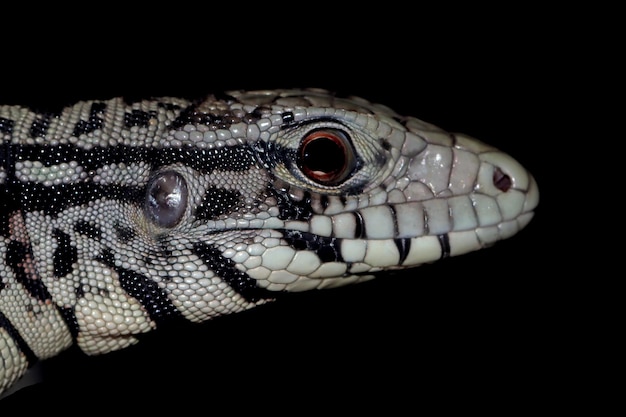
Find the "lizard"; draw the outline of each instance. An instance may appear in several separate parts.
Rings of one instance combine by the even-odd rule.
[[[367,281],[387,271],[406,269],[485,248],[519,233],[532,219],[539,201],[538,184],[530,172],[509,155],[469,135],[451,133],[412,116],[402,116],[389,107],[352,96],[343,97],[321,89],[288,89],[284,90],[232,91],[192,99],[169,97],[80,101],[53,113],[14,105],[0,106],[0,190],[2,196],[0,224],[0,393],[6,391],[35,364],[76,345],[87,355],[100,355],[136,344],[138,336],[180,319],[197,323],[264,304],[286,293],[331,288]]]

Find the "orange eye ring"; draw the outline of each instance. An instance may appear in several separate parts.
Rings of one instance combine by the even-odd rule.
[[[310,180],[322,185],[332,186],[340,183],[347,179],[353,172],[356,165],[354,149],[346,133],[337,129],[317,129],[307,133],[304,137],[297,152],[297,164],[302,173]]]

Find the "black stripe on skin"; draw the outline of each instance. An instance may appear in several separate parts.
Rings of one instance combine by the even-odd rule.
[[[399,259],[398,265],[402,265],[403,263],[406,259],[410,251],[411,245],[411,239],[409,238],[400,238],[398,239],[394,239],[394,243],[395,243],[399,253],[400,258]]]
[[[15,123],[15,121],[10,119],[0,117],[0,133],[3,133],[8,134],[12,133]]]
[[[139,301],[146,310],[151,319],[158,325],[162,324],[173,318],[182,318],[181,314],[172,303],[168,297],[166,292],[158,286],[158,284],[148,277],[133,271],[117,266],[116,266],[113,253],[110,249],[105,249],[97,260],[114,270],[118,275],[118,279],[123,290],[129,295]]]
[[[328,195],[324,194],[323,193],[320,197],[320,204],[324,212],[327,209],[330,204],[329,198]]]
[[[365,223],[362,214],[358,211],[354,211],[353,214],[355,218],[355,225],[354,238],[358,239],[362,239],[366,236]]]
[[[174,103],[166,102],[158,102],[156,107],[167,109],[165,110],[173,111],[177,111],[181,109],[180,105]],[[131,101],[131,103],[143,100],[143,98],[139,99],[134,100],[136,101]],[[126,102],[129,102],[130,98],[128,99],[124,98]]]
[[[92,183],[78,183],[74,184],[62,184],[48,187],[41,184],[29,184],[23,187],[21,197],[25,202],[22,208],[26,211],[41,211],[48,215],[56,215],[69,207],[83,205],[88,203],[93,200],[105,198],[138,204],[142,204],[145,194],[142,188],[134,187],[125,187],[114,184],[100,185]]]
[[[80,286],[75,287],[74,292],[76,296],[77,299],[83,298],[85,294],[85,289],[83,285],[78,285]]]
[[[280,230],[283,234],[283,238],[290,246],[296,250],[306,250],[316,253],[322,262],[343,262],[340,249],[341,239],[330,237],[323,237],[311,233],[291,230]]]
[[[132,228],[125,226],[122,225],[118,223],[115,223],[113,227],[115,231],[117,238],[123,243],[127,243],[136,237],[136,233]]]
[[[246,273],[238,269],[235,262],[223,256],[220,250],[204,243],[194,243],[194,253],[206,264],[208,268],[214,272],[247,301],[253,303],[266,299],[275,299],[277,293],[261,288],[256,285],[256,280],[252,278]]]
[[[3,143],[2,147],[0,149],[0,159],[1,163],[6,175],[4,182],[6,184],[10,182],[10,179],[14,178],[15,168],[13,159],[14,151],[14,146],[7,141]],[[0,124],[1,127],[1,121]]]
[[[34,259],[31,247],[14,240],[7,245],[6,254],[6,263],[14,272],[16,281],[20,283],[32,297],[43,302],[51,300],[51,296],[44,283],[39,278],[34,271],[27,272],[25,268],[27,264],[30,268],[34,268]]]
[[[43,114],[39,114],[31,124],[29,132],[31,138],[41,137],[45,137],[49,128],[50,121],[54,115],[50,113],[45,113]]]
[[[259,119],[263,117],[263,113],[270,113],[271,109],[260,106],[240,117],[232,114],[228,111],[223,111],[220,113],[212,113],[198,110],[198,106],[202,106],[208,97],[198,97],[192,104],[181,110],[180,107],[171,110],[180,110],[178,117],[169,125],[176,129],[180,128],[188,124],[193,125],[207,125],[211,130],[224,129],[229,129],[231,125],[242,122],[249,124],[256,123]],[[214,94],[215,99],[228,103],[232,103],[239,102],[236,98],[223,92]]]
[[[447,234],[442,234],[437,236],[442,251],[440,259],[446,258],[450,256],[450,251],[451,251],[449,239],[449,235]]]
[[[147,161],[150,162],[155,161],[159,166],[177,163],[181,163],[193,169],[202,173],[210,173],[215,170],[222,171],[244,172],[249,170],[252,166],[256,164],[257,160],[250,146],[246,145],[237,145],[218,148],[207,149],[187,148],[171,148],[159,150],[155,150],[152,156],[154,159]]]
[[[177,118],[171,122],[170,126],[175,129],[178,129],[186,125],[207,125],[211,130],[224,129],[229,129],[231,125],[242,122],[245,118],[238,117],[226,112],[219,114],[209,113],[197,110],[198,104],[192,104],[182,110]]]
[[[399,235],[399,231],[397,217],[396,211],[394,205],[389,205],[388,207],[391,213],[393,221],[394,232],[393,234],[394,236],[398,236]]]
[[[78,259],[78,251],[76,247],[71,244],[71,236],[59,229],[54,229],[52,233],[53,237],[56,239],[57,247],[53,254],[53,275],[58,278],[63,277],[73,272],[73,265]]]
[[[0,236],[6,237],[10,237],[10,230],[9,223],[11,218],[20,212],[21,206],[17,200],[19,193],[19,189],[15,184],[15,170],[12,151],[12,147],[9,142],[4,142],[0,148],[0,161],[5,173],[4,183],[0,185]],[[0,128],[2,122],[0,117]]]
[[[293,112],[289,111],[285,112],[284,111],[281,115],[283,122],[284,123],[288,125],[294,123],[294,116]]]
[[[0,236],[5,237],[9,237],[10,235],[9,221],[11,217],[14,213],[15,207],[11,208],[9,203],[12,199],[12,197],[5,186],[0,186],[0,195],[2,199],[0,203]]]
[[[152,111],[148,112],[136,109],[134,109],[129,113],[124,113],[124,123],[127,128],[134,127],[134,126],[145,127],[149,126],[150,120],[157,118],[157,111]]]
[[[278,219],[285,220],[297,220],[306,221],[310,219],[314,213],[311,204],[311,196],[309,192],[305,192],[303,198],[297,201],[290,198],[287,193],[278,191],[272,187],[267,188],[271,194],[273,194],[276,199],[279,212]]]
[[[0,310],[0,327],[6,330],[9,335],[15,342],[20,351],[25,355],[28,366],[31,366],[38,361],[38,358],[25,341],[22,337],[19,332],[15,327],[4,314]]]
[[[19,145],[13,145],[12,153],[20,156],[20,160],[37,161],[47,167],[54,165],[75,161],[87,171],[98,169],[105,165],[110,165],[116,163],[128,163],[146,161],[153,156],[153,150],[146,148],[136,148],[120,145],[109,147],[94,147],[90,149],[85,149],[69,144],[63,144],[55,146]]]
[[[10,177],[5,177],[4,182],[0,186],[0,236],[7,237],[10,235],[9,224],[9,220],[13,214],[12,212],[19,210],[19,206],[15,204],[12,193],[10,191],[7,182],[11,182]],[[9,144],[5,142],[0,147],[0,160],[4,171],[6,175],[12,161],[10,161],[10,151],[11,149]],[[2,133],[3,120],[7,120],[0,117],[0,133]],[[0,290],[2,283],[0,279]]]
[[[151,165],[153,169],[170,164],[181,163],[203,173],[210,173],[214,170],[231,171],[247,171],[258,161],[253,151],[249,145],[239,145],[208,149],[201,149],[189,147],[181,148],[168,148],[136,147],[120,145],[87,149],[67,144],[57,146],[11,145],[9,150],[12,155],[20,155],[20,161],[37,161],[46,167],[74,161],[86,171],[94,171],[101,167],[116,164],[132,164],[140,162],[145,162]]]
[[[411,238],[397,238],[393,240],[399,252],[400,258],[398,264],[401,266],[406,259],[410,251],[411,245]],[[395,207],[394,205],[388,205],[392,215],[394,228],[394,236],[398,236],[399,234],[398,222]]]
[[[106,103],[100,102],[94,102],[91,106],[88,120],[79,120],[76,124],[72,135],[78,137],[82,134],[86,134],[98,129],[102,129],[104,121],[101,117],[105,111],[107,106]]]
[[[214,219],[219,216],[226,213],[230,213],[234,207],[238,206],[241,201],[241,193],[236,190],[230,190],[223,188],[212,187],[207,189],[200,204],[196,207],[195,216],[198,219]]]
[[[449,133],[449,135],[452,141],[451,148],[456,148],[457,142],[457,136],[453,133]]]
[[[75,341],[78,336],[80,330],[80,326],[78,324],[73,307],[59,307],[58,310],[63,319],[66,324],[74,341]]]
[[[245,118],[245,122],[251,124],[255,124],[261,119],[267,117],[268,114],[271,114],[271,108],[270,108],[263,106],[259,106],[261,107],[256,107],[252,112],[248,113]]]
[[[78,220],[74,226],[74,230],[78,233],[91,239],[96,240],[100,240],[102,234],[102,230],[98,226],[93,223],[82,220]]]

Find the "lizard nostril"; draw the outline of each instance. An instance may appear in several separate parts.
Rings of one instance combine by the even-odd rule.
[[[512,181],[510,177],[501,170],[500,168],[496,167],[493,174],[493,183],[496,188],[504,192],[508,191],[512,185]]]

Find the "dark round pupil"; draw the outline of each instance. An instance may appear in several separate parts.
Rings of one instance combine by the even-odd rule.
[[[306,144],[303,150],[302,161],[303,166],[312,171],[317,171],[327,173],[331,173],[342,169],[345,163],[345,156],[343,147],[334,140],[324,137],[319,137]]]

